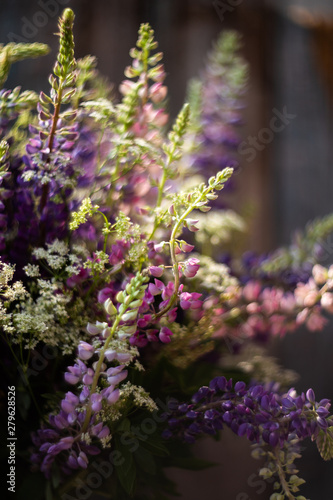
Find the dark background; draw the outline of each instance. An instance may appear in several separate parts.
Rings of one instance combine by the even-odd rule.
[[[22,62],[13,67],[7,84],[8,88],[21,84],[24,88],[45,89],[57,50],[57,17],[64,7],[72,7],[76,14],[75,35],[77,58],[91,53],[98,57],[100,71],[118,86],[122,79],[124,67],[129,63],[128,51],[135,43],[140,22],[150,22],[165,56],[170,114],[175,117],[184,99],[188,79],[199,74],[212,43],[222,29],[236,28],[243,34],[244,54],[250,65],[250,81],[246,104],[244,138],[255,136],[268,126],[275,109],[296,115],[250,163],[244,156],[240,158],[242,170],[235,195],[240,208],[250,201],[256,209],[248,246],[256,251],[265,251],[289,242],[292,231],[303,227],[308,220],[333,211],[332,126],[333,66],[333,2],[318,0],[294,1],[228,0],[217,2],[206,0],[57,0],[0,0],[0,42],[19,41],[37,41],[47,43],[52,47],[51,54],[38,60]],[[199,500],[203,498],[233,500],[269,499],[269,488],[263,488],[257,478],[248,479],[258,468],[258,462],[249,459],[249,445],[226,431],[221,443],[206,442],[197,446],[201,456],[221,464],[209,471],[197,473],[176,471],[172,474],[178,481],[183,500]],[[295,369],[301,376],[296,389],[305,390],[312,385],[318,398],[333,397],[333,333],[330,325],[323,332],[314,334],[300,331],[274,344],[273,349],[286,367]],[[302,493],[313,500],[332,498],[333,486],[333,465],[320,460],[314,444],[308,443],[308,449],[299,465],[307,482]],[[325,264],[332,262],[333,240],[327,239]]]

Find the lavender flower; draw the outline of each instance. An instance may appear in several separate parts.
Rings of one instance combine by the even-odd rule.
[[[111,303],[109,299],[104,303],[105,312],[112,317],[111,324],[105,323],[88,324],[87,328],[93,339],[92,344],[81,340],[78,347],[78,356],[75,363],[67,368],[65,375],[65,380],[74,386],[80,384],[76,394],[70,391],[66,393],[65,397],[60,404],[60,411],[49,415],[49,427],[44,427],[33,435],[33,441],[37,450],[33,453],[32,460],[34,464],[40,468],[47,478],[51,477],[53,464],[55,459],[65,474],[68,469],[87,468],[89,461],[89,455],[95,455],[101,452],[101,447],[109,446],[110,436],[110,428],[104,421],[112,421],[112,408],[118,401],[120,397],[120,391],[118,385],[126,379],[128,372],[125,367],[138,355],[137,349],[128,345],[127,338],[129,337],[127,323],[136,317],[144,295],[146,278],[139,274],[128,283],[125,291],[118,293],[118,311]],[[113,363],[109,368],[107,363]],[[98,384],[103,378],[103,384]]]
[[[296,498],[290,493],[298,491],[297,487],[305,481],[298,479],[295,490],[296,469],[292,467],[293,460],[301,456],[295,450],[295,446],[306,438],[310,438],[317,441],[320,453],[327,458],[333,455],[333,442],[330,429],[333,424],[333,416],[329,413],[330,403],[326,398],[316,403],[314,391],[310,389],[304,394],[297,395],[295,390],[291,389],[285,394],[280,393],[277,386],[272,383],[267,387],[255,384],[247,385],[240,381],[233,384],[232,379],[228,380],[221,376],[213,379],[208,386],[203,386],[194,394],[190,403],[179,404],[177,409],[168,413],[168,428],[164,432],[164,438],[179,437],[189,443],[193,443],[201,434],[213,435],[227,426],[240,437],[244,436],[260,450],[259,456],[267,455],[267,469],[262,469],[261,474],[264,478],[268,478],[275,473],[279,476],[282,494],[286,494],[288,498]],[[288,482],[285,478],[286,473],[291,475]],[[278,450],[284,450],[285,454],[279,455]]]
[[[208,177],[218,170],[227,167],[237,168],[238,164],[237,157],[237,149],[241,141],[237,128],[243,123],[241,113],[243,106],[242,101],[247,78],[247,66],[237,54],[240,48],[240,42],[238,36],[235,32],[228,32],[222,34],[211,52],[203,75],[200,82],[193,82],[189,96],[194,110],[194,152],[192,156],[193,167],[203,175]]]

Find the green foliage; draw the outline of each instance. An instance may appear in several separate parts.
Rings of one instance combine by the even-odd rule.
[[[161,65],[156,65],[162,58],[162,53],[151,55],[151,52],[157,48],[157,43],[154,39],[154,32],[148,24],[142,24],[139,30],[139,36],[136,48],[131,49],[130,54],[134,61],[131,66],[127,67],[125,71],[125,77],[133,79],[137,79],[129,88],[121,103],[117,107],[117,131],[121,134],[129,130],[133,123],[137,112],[137,108],[141,101],[143,104],[147,99],[147,84],[149,80],[157,81],[160,77],[162,69]]]
[[[95,119],[95,121],[100,123],[105,126],[108,125],[113,118],[115,113],[115,108],[111,101],[107,99],[103,98],[98,99],[93,101],[88,101],[81,104],[89,113],[90,117]]]
[[[308,223],[304,231],[295,234],[293,244],[289,247],[283,247],[274,252],[267,261],[263,261],[258,270],[262,270],[266,272],[275,274],[287,269],[296,268],[306,262],[315,263],[317,259],[315,253],[320,245],[324,251],[330,252],[333,250],[329,247],[329,242],[324,241],[333,231],[333,214],[328,215],[314,220]]]
[[[299,448],[298,437],[284,443],[282,448],[278,445],[270,450],[266,445],[253,445],[253,449],[252,456],[257,459],[265,459],[265,463],[264,467],[260,469],[259,475],[265,479],[269,479],[273,477],[277,477],[277,481],[273,484],[274,490],[278,490],[270,496],[270,500],[295,500],[305,498],[301,496],[294,497],[294,493],[298,493],[299,487],[306,482],[296,474],[298,474],[294,461],[302,456],[298,452]]]
[[[9,165],[8,160],[9,144],[5,141],[1,141],[0,144],[0,178],[3,177],[8,169]]]
[[[140,77],[143,72],[147,73],[147,77],[155,81],[158,75],[158,70],[160,70],[160,66],[156,66],[162,59],[162,53],[157,53],[151,56],[151,52],[157,48],[158,44],[154,39],[154,31],[147,22],[146,24],[141,24],[138,35],[138,39],[136,44],[136,48],[131,49],[130,55],[135,61],[131,66],[126,68],[125,75],[129,78]]]
[[[227,167],[213,176],[209,178],[207,186],[204,182],[189,192],[183,192],[173,195],[173,203],[169,210],[170,213],[174,216],[177,221],[182,221],[185,227],[189,227],[193,224],[194,226],[196,221],[186,220],[186,218],[193,210],[197,209],[203,212],[209,211],[211,209],[207,205],[210,201],[215,200],[218,196],[215,191],[219,191],[223,189],[224,185],[231,176],[233,172],[232,168]],[[180,217],[179,213],[182,207],[185,211]]]
[[[47,45],[40,43],[10,43],[6,45],[0,44],[0,89],[4,84],[8,77],[9,71],[12,64],[19,61],[30,58],[36,58],[48,54],[50,49]]]
[[[188,126],[190,114],[189,104],[185,103],[183,107],[179,113],[171,131],[168,133],[169,144],[163,145],[163,149],[167,157],[166,165],[169,166],[172,162],[180,159],[182,155],[181,147],[183,143],[183,138]],[[167,173],[170,179],[173,172],[167,168]]]
[[[55,137],[57,136],[61,139],[65,139],[73,136],[73,132],[69,129],[68,125],[72,124],[76,116],[76,112],[72,110],[60,112],[61,106],[65,104],[69,104],[75,94],[76,64],[74,57],[74,47],[73,32],[74,14],[71,9],[65,9],[59,21],[59,50],[56,62],[53,69],[53,74],[50,75],[49,80],[51,87],[50,97],[41,92],[39,98],[39,119],[46,124],[43,130],[43,137],[47,142],[47,146],[49,150],[49,156],[52,152]],[[58,120],[61,119],[66,125],[58,129]],[[52,124],[47,127],[48,123]]]
[[[212,51],[209,55],[209,64],[216,76],[222,76],[225,86],[229,94],[228,97],[232,97],[242,93],[248,77],[248,66],[244,61],[242,57],[237,54],[241,48],[241,39],[239,34],[234,31],[227,31],[222,33],[214,46]]]
[[[201,131],[202,127],[201,118],[202,96],[203,83],[198,79],[192,79],[188,84],[186,100],[189,104],[191,112],[189,124],[189,128],[188,132],[191,134],[196,135]],[[193,147],[195,148],[196,144],[194,142]],[[199,147],[199,142],[196,146]]]
[[[116,449],[121,453],[122,459],[121,463],[116,467],[116,473],[121,485],[125,491],[129,496],[132,496],[134,489],[135,485],[136,473],[136,467],[134,461],[133,453],[129,450],[127,446],[123,445],[121,440],[117,436],[115,440]]]
[[[73,230],[77,229],[80,225],[85,223],[86,221],[87,223],[87,216],[92,217],[98,210],[98,205],[93,206],[90,198],[85,198],[82,202],[78,211],[76,212],[72,212],[72,220],[70,224],[70,229]]]
[[[331,427],[325,431],[324,430],[320,430],[319,434],[316,440],[317,447],[320,454],[323,459],[327,461],[327,460],[331,460],[333,457],[333,427]]]
[[[12,90],[9,90],[0,94],[0,115],[9,119],[14,118],[16,113],[21,112],[26,109],[30,109],[34,107],[38,101],[38,97],[36,93],[32,91],[25,91],[21,92],[21,87],[16,87]]]

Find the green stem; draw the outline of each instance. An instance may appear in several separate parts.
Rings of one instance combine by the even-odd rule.
[[[175,148],[174,148],[172,152],[168,155],[168,157],[166,161],[163,165],[163,172],[161,180],[158,187],[158,192],[156,204],[155,209],[159,208],[161,206],[162,202],[164,187],[166,182],[168,178],[168,169],[170,165],[173,160],[173,155]],[[153,237],[159,225],[159,216],[157,213],[155,216],[154,225],[153,229],[147,241],[150,241]]]
[[[105,353],[114,335],[121,320],[122,315],[117,315],[112,327],[110,334],[105,343],[101,351],[100,350],[99,360],[96,367],[94,376],[90,392],[90,397],[85,419],[82,428],[81,433],[85,432],[89,425],[90,420],[92,412],[91,403],[91,397],[95,392],[98,382],[102,365],[104,360]]]
[[[12,354],[16,362],[18,367],[20,367],[20,372],[23,377],[23,381],[24,383],[27,387],[30,394],[32,400],[40,417],[42,417],[42,413],[41,412],[38,404],[35,397],[28,379],[26,375],[26,370],[27,366],[24,364],[23,360],[23,356],[21,342],[20,344],[20,348],[21,362],[16,355],[8,338],[7,333],[6,335],[6,339],[5,339]]]
[[[59,87],[57,95],[57,100],[54,109],[54,113],[52,119],[52,125],[50,133],[48,142],[49,154],[50,155],[52,151],[55,135],[56,130],[60,112],[62,95],[63,89],[62,87],[63,83],[63,78],[59,82]],[[43,185],[41,198],[40,205],[39,209],[41,214],[46,204],[49,192],[49,182]],[[49,156],[45,163],[49,162]],[[41,230],[45,230],[44,226]]]
[[[289,500],[295,500],[294,496],[291,492],[288,484],[285,477],[285,474],[281,465],[279,457],[279,449],[275,448],[274,452],[276,459],[277,470],[281,486],[282,486],[284,494],[286,495]]]
[[[104,213],[100,211],[96,211],[96,213],[99,213],[104,219],[104,221],[107,228],[110,224],[107,218]],[[106,234],[104,239],[103,252],[106,253],[106,249],[107,245],[108,234]]]
[[[167,178],[167,170],[164,166],[163,171],[163,173],[160,184],[159,184],[157,201],[156,204],[156,208],[160,207],[162,202],[163,192],[164,188]]]
[[[200,203],[210,192],[214,190],[214,185],[209,185],[191,204],[179,219],[175,225],[171,234],[170,243],[170,251],[174,276],[174,281],[175,289],[174,293],[170,299],[169,303],[158,313],[154,315],[154,319],[158,319],[171,309],[176,301],[178,297],[178,291],[180,282],[179,275],[178,264],[175,251],[176,237],[180,227],[188,215],[196,208],[198,208],[198,203]],[[169,158],[173,157],[171,153]]]
[[[176,258],[175,247],[176,241],[176,237],[180,227],[186,217],[191,213],[194,208],[192,204],[183,214],[181,218],[176,223],[171,234],[170,243],[169,241],[170,247],[170,251],[171,257],[174,276],[174,285],[175,289],[174,293],[170,299],[168,304],[158,313],[154,315],[154,319],[158,319],[171,309],[176,301],[178,297],[178,291],[180,283],[179,273],[178,266],[178,262]]]

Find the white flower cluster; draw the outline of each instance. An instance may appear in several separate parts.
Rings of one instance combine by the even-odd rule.
[[[13,279],[15,267],[7,264],[0,261],[0,326],[3,328],[4,332],[10,333],[14,331],[12,323],[12,314],[7,310],[11,303],[17,300],[22,300],[27,294],[27,292],[20,281],[15,282],[11,285],[10,283]]]
[[[70,354],[77,347],[79,337],[86,337],[86,325],[89,320],[86,307],[82,299],[73,296],[73,292],[65,288],[62,282],[58,282],[56,277],[49,279],[41,279],[41,267],[37,264],[28,264],[24,269],[27,277],[32,278],[30,282],[30,291],[25,290],[21,282],[16,282],[9,287],[8,283],[13,279],[14,267],[0,263],[0,294],[4,300],[0,305],[0,324],[6,331],[11,333],[11,340],[15,343],[22,343],[25,348],[32,349],[41,341],[49,345],[59,346],[64,354]],[[86,251],[83,247],[73,247],[73,253],[70,253],[68,245],[56,239],[52,244],[48,244],[46,249],[38,248],[33,251],[34,256],[45,263],[55,275],[59,274],[71,276],[79,273],[82,266],[80,255],[85,255]],[[10,303],[17,300],[18,302],[8,310]]]
[[[200,281],[202,287],[208,290],[214,290],[219,293],[224,293],[229,286],[237,287],[239,283],[237,279],[230,275],[230,271],[227,265],[216,262],[208,256],[200,255],[200,267],[196,275],[195,279]],[[198,255],[193,254],[194,258]]]
[[[127,384],[122,385],[120,390],[121,398],[124,398],[126,400],[131,396],[133,397],[135,405],[139,407],[144,407],[152,412],[159,409],[154,401],[144,389],[143,387],[134,385],[129,382],[125,383]]]
[[[70,253],[68,245],[64,242],[56,239],[55,241],[50,244],[47,244],[47,249],[42,248],[38,248],[33,251],[33,256],[40,260],[44,259],[49,267],[54,271],[64,270],[68,275],[78,274],[82,265],[82,263],[80,259],[76,253]],[[30,274],[33,270],[30,268],[34,268],[37,266],[30,266],[27,270]]]
[[[197,225],[200,230],[195,233],[196,241],[201,244],[207,244],[207,240],[213,245],[218,245],[230,241],[233,231],[246,232],[246,225],[242,217],[232,210],[215,210],[207,213],[197,213],[195,218],[199,221]]]
[[[70,305],[72,298],[72,293],[64,290],[60,290],[55,280],[50,281],[38,279],[39,296],[35,299],[29,294],[27,298],[16,307],[12,314],[12,322],[15,329],[15,335],[13,335],[13,342],[23,341],[26,348],[34,348],[38,342],[42,341],[50,345],[59,345],[64,353],[71,353],[77,344],[79,335],[85,334],[85,326],[87,322],[87,317],[85,313],[85,306],[81,299],[77,299]]]

